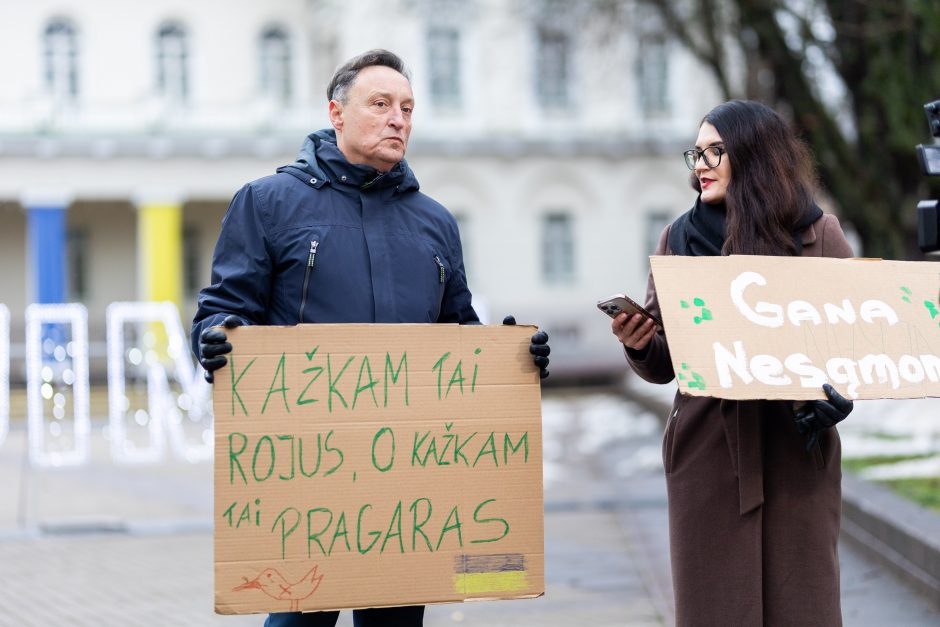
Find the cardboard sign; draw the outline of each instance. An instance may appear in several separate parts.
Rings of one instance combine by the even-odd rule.
[[[738,399],[823,399],[822,385],[828,381],[846,397],[861,399],[940,396],[940,313],[937,296],[940,289],[940,263],[753,256],[700,257],[652,256],[651,265],[673,365],[681,391],[691,395]]]
[[[242,327],[226,332],[234,348],[227,366],[215,373],[215,610],[223,614],[318,610],[452,602],[482,598],[528,598],[544,593],[542,453],[539,377],[527,348],[534,327],[395,324],[321,325]]]

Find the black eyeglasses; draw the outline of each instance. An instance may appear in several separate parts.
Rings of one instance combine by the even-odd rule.
[[[709,146],[702,150],[692,149],[683,152],[686,164],[690,170],[694,170],[699,158],[703,159],[707,167],[711,169],[720,166],[722,155],[726,152],[724,148],[719,146]]]

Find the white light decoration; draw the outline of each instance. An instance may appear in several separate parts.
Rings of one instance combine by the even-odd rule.
[[[64,304],[30,304],[25,311],[26,332],[27,400],[29,452],[30,464],[39,467],[77,466],[86,463],[89,458],[89,437],[90,433],[87,337],[87,309],[79,303]],[[44,399],[53,399],[56,383],[71,388],[72,404],[73,441],[71,448],[58,450],[47,447],[45,439],[46,423]],[[67,343],[72,345],[71,356],[65,346],[57,344],[52,337],[43,337],[43,324],[68,325],[70,333]],[[52,437],[62,437],[63,405],[58,404],[60,418],[54,417],[49,430]],[[65,372],[70,372],[71,385],[65,382]],[[4,380],[8,386],[8,376],[3,376]],[[45,353],[52,356],[43,358]]]
[[[169,302],[114,302],[107,307],[108,384],[109,394],[109,434],[113,461],[123,463],[153,463],[164,458],[167,435],[176,456],[193,463],[212,459],[212,437],[206,437],[206,432],[212,429],[210,396],[211,388],[194,366],[176,306]],[[147,389],[147,410],[131,408],[126,392],[125,360],[134,366],[146,369]],[[129,324],[137,325],[139,330],[154,323],[162,323],[167,337],[166,354],[175,371],[170,374],[157,356],[156,339],[151,331],[138,332],[138,346],[125,347],[125,327]],[[147,428],[148,445],[138,447],[128,435],[128,419],[139,429]],[[186,435],[184,417],[203,429],[197,443],[192,443]],[[171,389],[171,380],[177,381],[182,391],[176,396]]]
[[[9,430],[9,374],[10,352],[10,313],[8,308],[0,303],[0,446],[4,442]]]

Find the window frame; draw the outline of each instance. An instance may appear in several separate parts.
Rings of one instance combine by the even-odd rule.
[[[664,32],[643,33],[637,40],[636,86],[640,109],[645,118],[665,117],[671,114],[672,100],[670,92],[670,41]]]
[[[80,91],[79,80],[79,47],[77,30],[71,19],[56,16],[48,21],[43,31],[43,83],[45,91],[56,101],[73,102],[78,99]]]
[[[571,34],[560,28],[540,24],[536,29],[535,64],[534,71],[535,91],[538,107],[547,110],[567,110],[572,106],[573,46]]]
[[[575,281],[577,276],[576,259],[576,252],[575,217],[572,211],[561,209],[552,209],[544,212],[541,217],[541,270],[543,281],[548,284],[569,284]]]
[[[428,64],[428,90],[432,105],[438,108],[453,109],[461,109],[463,104],[462,55],[461,47],[463,35],[458,27],[450,25],[432,24],[426,30],[425,41]]]
[[[168,101],[180,105],[188,103],[190,96],[190,55],[189,34],[184,25],[176,21],[168,21],[159,25],[156,30],[154,42],[155,80],[155,90],[158,95]],[[178,49],[172,50],[171,45],[176,45]],[[168,43],[175,39],[174,44]],[[171,76],[174,72],[177,76]]]
[[[278,24],[271,24],[261,30],[258,41],[259,85],[259,92],[264,96],[282,104],[287,104],[292,100],[294,93],[293,77],[294,59],[291,36],[288,29]]]

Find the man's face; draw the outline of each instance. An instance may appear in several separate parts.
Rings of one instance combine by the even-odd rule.
[[[337,133],[337,145],[349,163],[368,165],[381,172],[386,172],[404,158],[411,129],[411,119],[414,102],[412,90],[409,82],[402,74],[387,66],[370,66],[361,70],[348,90],[345,104],[332,99],[329,105],[330,119]]]

